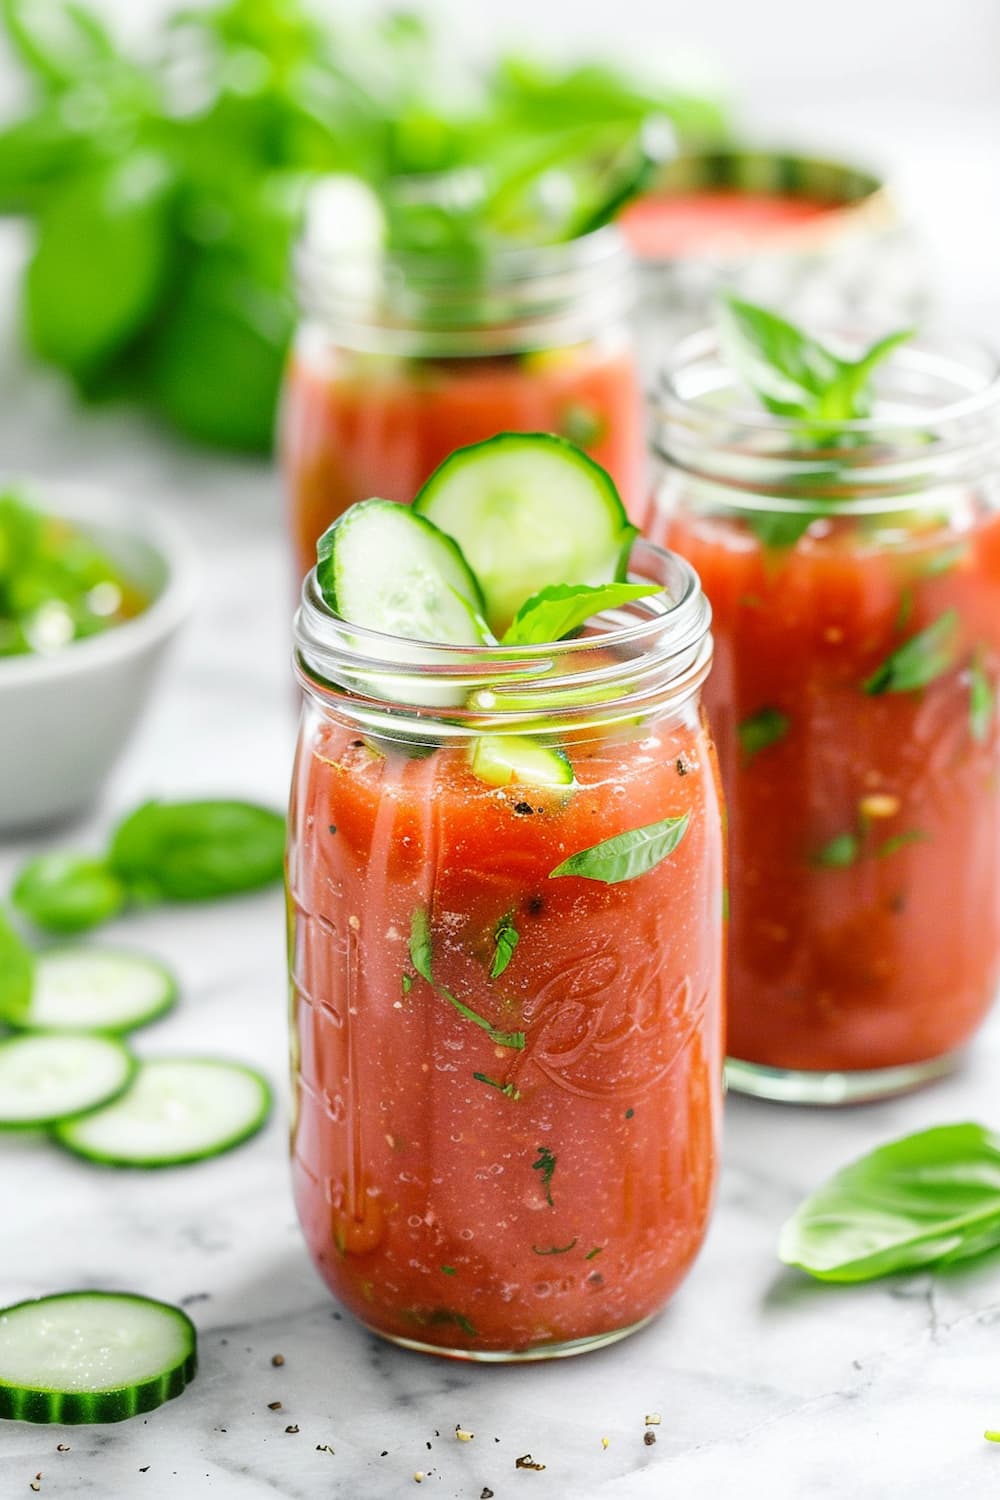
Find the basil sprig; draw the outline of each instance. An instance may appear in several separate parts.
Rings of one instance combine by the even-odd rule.
[[[16,907],[38,927],[56,933],[78,932],[103,924],[131,904],[147,905],[161,901],[202,901],[244,892],[278,881],[283,873],[285,826],[281,813],[237,799],[183,802],[148,801],[126,817],[113,832],[106,855],[97,857],[55,851],[29,860],[17,874],[11,895]]]
[[[527,645],[551,643],[572,636],[591,618],[601,613],[662,592],[658,586],[617,582],[593,586],[581,584],[546,586],[523,603],[502,638],[502,645]]]
[[[795,422],[797,438],[806,449],[833,449],[847,447],[855,438],[842,425],[872,414],[871,379],[876,369],[897,347],[913,336],[914,329],[897,330],[878,340],[855,359],[845,359],[795,325],[767,309],[727,294],[717,306],[717,327],[724,356],[768,411]],[[809,493],[792,502],[790,509],[770,509],[747,513],[747,522],[767,547],[792,547],[814,521],[837,511],[836,500],[814,493],[823,476],[813,472]],[[833,483],[838,476],[835,458],[831,458],[829,478]]]
[[[912,692],[923,688],[954,666],[959,618],[957,609],[952,608],[893,651],[863,683],[863,691],[870,695]]]
[[[858,1282],[917,1267],[969,1258],[1000,1245],[1000,1139],[980,1124],[964,1123],[931,1128],[882,1146],[837,1173],[801,1204],[781,1230],[778,1252],[782,1260],[825,1282]]]
[[[787,320],[766,309],[728,294],[721,299],[718,314],[719,335],[728,361],[771,413],[798,420],[810,435],[815,427],[823,434],[831,426],[871,415],[870,381],[875,370],[893,350],[913,336],[913,328],[895,331],[876,341],[855,360],[843,358]]]
[[[572,876],[613,884],[632,880],[650,871],[675,851],[688,829],[689,815],[684,814],[614,836],[596,845],[573,854],[551,872],[549,878]]]

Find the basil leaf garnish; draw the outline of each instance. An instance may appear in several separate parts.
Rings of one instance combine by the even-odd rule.
[[[0,1022],[18,1023],[25,1015],[29,1009],[33,988],[35,963],[33,953],[0,912]]]
[[[412,914],[409,950],[411,962],[418,975],[428,982],[439,996],[447,1001],[458,1013],[485,1032],[497,1045],[515,1050],[523,1050],[525,1045],[525,1035],[524,1031],[504,1032],[464,1003],[448,989],[434,980],[432,970],[432,942],[428,912],[419,906]]]
[[[782,1260],[822,1280],[853,1283],[942,1261],[956,1261],[1000,1245],[1000,1140],[980,1124],[963,1123],[924,1130],[881,1147],[842,1170],[805,1200],[781,1230],[778,1252]]]
[[[505,971],[511,960],[520,937],[513,921],[513,913],[501,918],[494,932],[494,953],[490,970],[490,979],[496,979]]]
[[[767,409],[780,416],[801,419],[811,440],[820,435],[809,430],[814,426],[843,423],[870,414],[868,386],[875,369],[901,343],[912,337],[913,329],[898,330],[876,341],[855,360],[844,359],[785,319],[764,308],[730,295],[722,297],[718,311],[720,339],[727,358]]]
[[[638,877],[648,872],[669,856],[678,847],[688,828],[689,815],[685,814],[618,835],[570,856],[551,872],[549,878],[576,876],[609,884],[621,883]]]
[[[994,689],[979,659],[973,661],[969,674],[969,717],[970,731],[974,740],[981,743],[988,739],[995,714],[996,698]]]
[[[736,727],[745,762],[749,761],[760,752],[783,739],[787,733],[790,725],[790,718],[775,707],[767,706],[743,721]]]
[[[502,645],[523,645],[546,644],[566,638],[578,630],[590,619],[603,611],[618,608],[627,603],[662,592],[660,588],[648,585],[614,582],[601,585],[559,585],[547,587],[530,597],[520,608],[501,640]]]
[[[959,617],[957,609],[952,608],[896,649],[862,684],[863,691],[870,695],[910,692],[922,689],[953,666]]]

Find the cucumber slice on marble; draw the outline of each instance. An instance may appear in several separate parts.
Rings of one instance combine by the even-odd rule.
[[[567,756],[559,749],[545,746],[530,737],[505,734],[485,734],[476,737],[469,749],[470,767],[477,778],[490,785],[499,787],[514,784],[536,787],[571,787],[575,782],[573,768]]]
[[[74,1119],[111,1101],[123,1092],[131,1081],[138,1063],[121,1042],[112,1036],[65,1033],[26,1033],[0,1040],[0,1128],[41,1128]]]
[[[413,509],[454,539],[478,580],[485,598],[486,619],[491,630],[500,637],[525,599],[547,587],[566,583],[595,585],[624,578],[636,529],[631,525],[611,476],[576,446],[562,438],[546,433],[505,433],[453,452],[431,475],[415,500]]]
[[[123,1167],[162,1167],[189,1163],[216,1156],[240,1144],[259,1131],[267,1120],[272,1103],[270,1087],[261,1075],[246,1066],[222,1060],[193,1058],[154,1058],[141,1064],[130,1087],[115,1101],[83,1118],[54,1126],[53,1138],[73,1153],[98,1163]]]
[[[30,1005],[9,1023],[33,1032],[94,1032],[122,1034],[163,1016],[176,1003],[177,987],[174,978],[161,963],[139,954],[105,948],[76,945],[40,953],[36,959]]]
[[[487,634],[483,622],[484,603],[480,586],[455,541],[409,507],[376,498],[355,504],[323,534],[317,545],[317,580],[325,600],[344,620],[406,641],[451,644],[483,644]]]
[[[196,1374],[196,1329],[184,1312],[166,1303],[126,1293],[74,1291],[31,1300],[0,1309],[0,1417],[37,1423],[73,1424],[114,1422],[152,1410],[179,1394]]]

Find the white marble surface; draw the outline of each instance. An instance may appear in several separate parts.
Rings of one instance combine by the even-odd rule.
[[[963,1074],[913,1098],[845,1113],[802,1113],[731,1099],[719,1207],[703,1256],[671,1308],[648,1330],[609,1351],[547,1367],[477,1369],[406,1354],[379,1343],[338,1311],[310,1267],[295,1224],[287,1183],[283,1106],[265,1133],[237,1153],[194,1168],[127,1176],[87,1167],[28,1137],[0,1141],[0,1303],[72,1286],[125,1287],[187,1304],[200,1330],[202,1370],[189,1392],[147,1418],[98,1429],[52,1429],[0,1423],[0,1497],[24,1495],[37,1472],[43,1497],[106,1500],[387,1500],[419,1493],[473,1500],[484,1492],[546,1500],[730,1497],[973,1500],[1000,1492],[1000,1450],[982,1441],[983,1428],[1000,1425],[1000,1258],[937,1276],[925,1273],[854,1289],[824,1289],[780,1268],[774,1250],[778,1225],[806,1191],[837,1165],[886,1137],[933,1123],[972,1117],[999,1124],[1000,1026],[990,1025]],[[200,604],[105,802],[71,837],[80,847],[96,841],[118,810],[149,794],[237,793],[282,802],[294,727],[286,658],[290,598],[276,482],[266,470],[176,449],[135,416],[77,411],[55,379],[24,370],[5,331],[0,376],[0,451],[5,469],[110,480],[184,521],[204,565]],[[285,1069],[281,898],[274,892],[222,906],[151,914],[112,934],[168,958],[183,978],[183,1002],[173,1016],[137,1039],[144,1056],[191,1048],[228,1053],[261,1066],[281,1087]],[[899,160],[904,179],[917,183],[923,151],[951,169],[944,211],[926,214],[934,249],[953,266],[951,306],[1000,337],[999,204],[975,198],[988,162],[988,137],[970,127],[950,144],[926,132]],[[21,856],[53,839],[0,847],[0,890]],[[655,1446],[643,1445],[643,1417],[662,1413]],[[514,1458],[530,1451],[545,1472],[515,1471]],[[470,1444],[454,1440],[456,1422],[477,1434]]]

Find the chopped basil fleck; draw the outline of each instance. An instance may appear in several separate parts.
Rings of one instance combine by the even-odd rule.
[[[736,729],[746,764],[764,750],[783,739],[787,734],[790,724],[790,718],[778,709],[767,705],[740,723]]]
[[[952,667],[955,657],[956,638],[959,619],[958,611],[952,608],[891,653],[885,660],[862,684],[864,692],[870,695],[911,692],[924,688]]]

